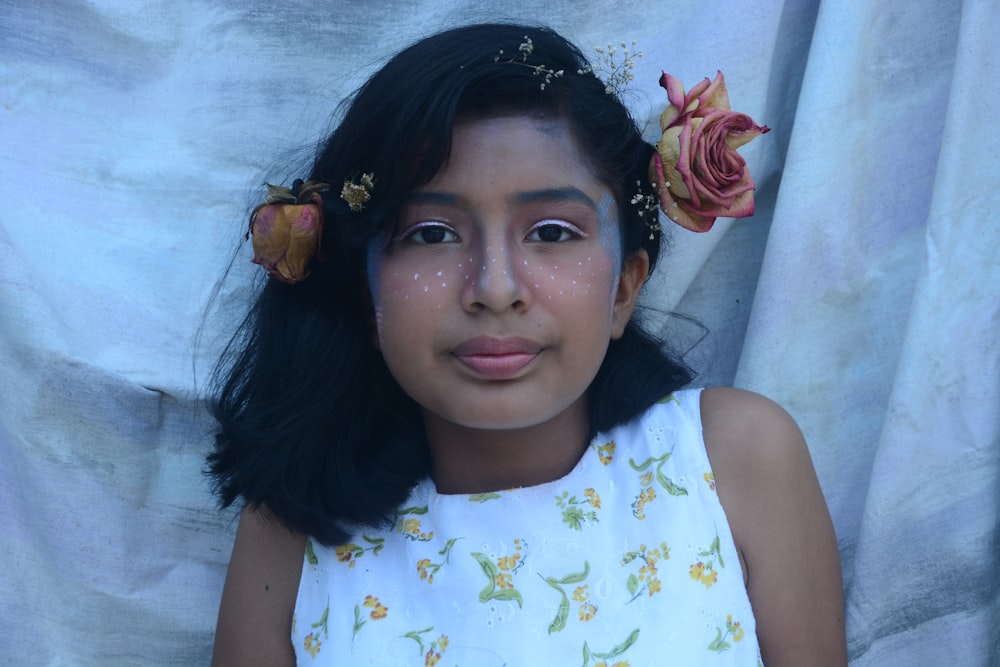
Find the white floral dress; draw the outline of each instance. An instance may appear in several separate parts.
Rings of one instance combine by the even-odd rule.
[[[702,437],[698,390],[686,390],[662,400],[637,420],[596,437],[576,467],[562,479],[536,486],[474,495],[441,495],[430,480],[421,483],[398,511],[392,529],[360,531],[349,544],[333,549],[308,541],[291,634],[299,665],[349,665],[473,667],[551,665],[620,667],[760,664],[754,619],[732,535],[718,497]]]

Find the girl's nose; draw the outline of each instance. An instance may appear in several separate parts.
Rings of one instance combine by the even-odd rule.
[[[528,306],[529,291],[524,282],[525,263],[518,253],[507,244],[493,244],[484,247],[477,257],[470,258],[471,265],[465,283],[462,296],[463,307],[471,313],[484,309],[499,313],[509,310],[522,310]]]

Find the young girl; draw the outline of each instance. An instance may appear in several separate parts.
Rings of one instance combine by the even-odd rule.
[[[578,49],[548,29],[486,24],[441,33],[403,50],[362,87],[317,157],[307,182],[272,190],[251,218],[256,258],[274,277],[264,286],[223,370],[214,410],[221,426],[210,464],[224,504],[245,501],[220,609],[213,663],[217,665],[698,665],[842,665],[846,663],[838,549],[803,437],[787,413],[761,396],[733,389],[682,390],[692,378],[633,318],[636,300],[660,253],[662,219],[705,230],[717,216],[752,213],[752,182],[734,148],[767,129],[729,110],[722,76],[685,93],[679,82],[664,74],[669,103],[658,148],[645,143],[610,82],[597,78]]]

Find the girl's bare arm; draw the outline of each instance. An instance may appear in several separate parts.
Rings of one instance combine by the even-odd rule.
[[[241,515],[220,605],[212,662],[213,667],[243,666],[294,667],[295,657],[290,638],[292,617],[300,578],[305,545],[305,537],[290,532],[264,510],[244,509]]]
[[[754,611],[763,661],[769,667],[810,665],[843,667],[847,665],[842,582],[838,548],[833,527],[803,436],[792,418],[780,406],[757,394],[730,388],[712,388],[702,392],[703,431],[718,490],[746,570],[748,591]]]

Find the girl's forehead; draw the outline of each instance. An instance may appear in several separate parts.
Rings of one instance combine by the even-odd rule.
[[[565,187],[575,187],[599,199],[602,191],[610,189],[598,179],[595,166],[574,136],[567,121],[558,117],[531,115],[503,115],[459,120],[453,128],[450,154],[432,179],[418,190],[435,191],[442,187],[499,188],[516,186],[525,190],[541,190]]]

